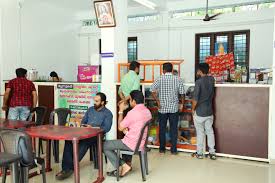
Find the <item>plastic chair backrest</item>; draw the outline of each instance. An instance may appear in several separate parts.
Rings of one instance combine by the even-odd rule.
[[[30,136],[24,132],[19,130],[11,129],[1,129],[0,132],[0,143],[2,143],[4,150],[4,152],[14,154],[19,154],[23,157],[22,158],[20,161],[21,165],[25,166],[29,166],[33,164],[34,160],[34,156],[32,150],[32,145]]]
[[[139,153],[142,140],[145,138],[144,150],[146,150],[148,141],[149,127],[151,120],[149,120],[149,121],[145,123],[145,124],[141,130],[139,138],[137,143],[136,146],[134,153],[137,154]]]
[[[66,126],[65,125],[67,122],[68,115],[70,119],[71,115],[71,110],[67,108],[58,108],[51,112],[50,117],[50,124],[54,125],[54,118],[55,114],[57,114],[58,120],[58,125],[62,126]]]
[[[47,110],[47,107],[42,106],[38,106],[40,107],[37,107],[31,110],[31,113],[28,119],[28,121],[31,121],[32,120],[32,116],[34,116],[31,114],[35,113],[36,115],[36,119],[35,121],[37,126],[42,125],[44,125],[45,121],[46,114]]]

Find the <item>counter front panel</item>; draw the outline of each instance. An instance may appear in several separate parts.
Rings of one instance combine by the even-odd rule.
[[[214,129],[216,137],[216,144],[217,152],[220,153],[253,157],[268,159],[268,133],[269,111],[269,87],[254,88],[242,87],[216,87],[216,95],[214,104],[215,108],[215,120]]]

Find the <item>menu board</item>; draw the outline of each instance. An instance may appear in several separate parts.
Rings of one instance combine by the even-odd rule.
[[[92,85],[86,84],[59,84],[57,85],[58,91],[58,107],[61,108],[69,108],[72,112],[71,119],[70,117],[70,122],[75,122],[79,126],[84,115],[88,108],[93,105],[93,98],[101,89],[101,85],[99,84],[90,84]]]

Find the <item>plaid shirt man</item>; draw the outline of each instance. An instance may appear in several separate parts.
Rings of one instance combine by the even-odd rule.
[[[183,80],[177,76],[176,76],[171,73],[166,73],[160,77],[155,81],[151,87],[151,91],[158,91],[159,98],[160,102],[160,107],[159,112],[163,114],[166,113],[174,113],[178,112],[179,108],[178,109],[179,99],[179,94],[181,94],[181,95],[185,93],[184,89]]]
[[[28,107],[32,107],[33,105],[32,96],[32,92],[36,90],[34,85],[33,82],[32,82],[28,80],[24,77],[19,77],[12,80],[7,84],[7,88],[10,88],[11,90],[11,97],[9,106],[12,107],[24,106]]]

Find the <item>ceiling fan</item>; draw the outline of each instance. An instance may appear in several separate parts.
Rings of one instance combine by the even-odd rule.
[[[202,19],[183,19],[186,20],[202,20],[206,22],[213,20],[216,20],[216,17],[222,14],[223,13],[218,13],[214,15],[210,16],[208,12],[209,12],[209,5],[208,0],[206,0],[206,13],[204,18]]]

